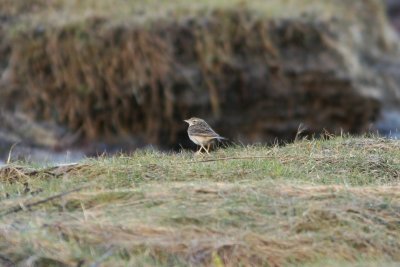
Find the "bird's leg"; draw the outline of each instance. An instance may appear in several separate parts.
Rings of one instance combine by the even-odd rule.
[[[207,146],[207,153],[210,149],[211,143],[208,143]]]
[[[205,153],[210,154],[208,150],[202,145],[202,148],[207,152]]]
[[[201,146],[200,145],[200,149],[198,151],[197,150],[195,154],[200,154],[202,149],[204,148]]]

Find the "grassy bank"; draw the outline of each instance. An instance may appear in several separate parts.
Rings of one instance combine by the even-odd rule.
[[[383,4],[375,0],[365,1],[361,4],[342,0],[319,1],[315,0],[261,1],[222,0],[201,2],[180,0],[158,1],[100,1],[38,0],[28,3],[0,0],[0,18],[3,22],[0,30],[0,74],[2,78],[0,82],[0,105],[9,110],[20,110],[36,121],[48,121],[67,129],[77,141],[100,140],[113,143],[130,136],[135,136],[134,143],[164,145],[170,148],[183,140],[180,136],[186,136],[182,119],[195,115],[206,119],[225,120],[220,130],[230,131],[240,123],[241,132],[232,131],[231,139],[241,136],[253,136],[249,143],[259,140],[271,141],[277,136],[283,140],[292,140],[300,123],[305,122],[312,133],[317,133],[327,129],[332,133],[342,129],[353,134],[364,133],[379,114],[382,104],[379,96],[398,90],[392,80],[374,85],[384,76],[366,68],[381,65],[377,63],[365,64],[366,59],[398,58],[389,53],[393,44],[389,38]],[[394,85],[393,90],[386,90],[384,84]]]
[[[0,248],[0,262],[4,265],[14,263],[46,265],[121,266],[185,266],[189,265],[226,266],[289,266],[293,265],[326,266],[327,261],[333,266],[358,263],[380,266],[400,261],[400,142],[371,139],[338,138],[324,141],[301,141],[282,147],[232,147],[218,150],[209,156],[195,156],[190,152],[168,154],[152,151],[143,151],[132,154],[88,160],[76,166],[55,169],[11,166],[1,171]],[[66,193],[61,197],[56,196],[61,193]]]

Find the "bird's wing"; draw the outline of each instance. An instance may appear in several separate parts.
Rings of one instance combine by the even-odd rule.
[[[220,137],[207,123],[200,123],[189,127],[188,132],[190,135],[194,135],[201,136],[217,138]]]

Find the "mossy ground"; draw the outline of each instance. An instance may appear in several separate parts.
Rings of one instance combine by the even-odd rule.
[[[346,138],[326,140],[300,141],[283,146],[270,147],[258,146],[220,148],[208,156],[194,156],[192,152],[164,153],[148,150],[126,155],[89,159],[78,165],[58,170],[13,165],[1,171],[0,250],[0,263],[13,262],[23,264],[52,265],[115,266],[185,266],[189,265],[226,266],[339,266],[356,264],[378,266],[400,261],[400,142],[374,138]],[[30,203],[80,187],[79,191],[30,207]],[[20,211],[6,214],[11,208],[22,207]]]

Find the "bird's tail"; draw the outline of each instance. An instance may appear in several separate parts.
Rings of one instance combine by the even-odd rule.
[[[221,136],[216,137],[214,138],[217,139],[219,141],[223,140],[227,140],[229,139]]]

